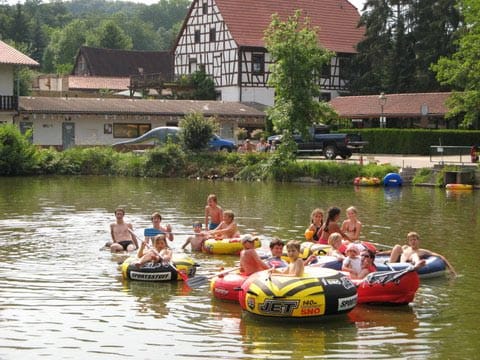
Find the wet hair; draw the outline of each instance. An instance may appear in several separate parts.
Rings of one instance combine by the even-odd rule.
[[[409,232],[407,235],[407,241],[409,241],[411,237],[416,237],[419,241],[420,239],[420,237],[418,233],[416,232]]]
[[[327,218],[324,225],[324,231],[328,232],[328,226],[330,222],[334,221],[335,217],[340,214],[341,210],[337,207],[330,207],[327,212]]]
[[[168,246],[165,234],[159,234],[154,237],[153,242],[155,244],[160,241],[163,241],[166,247],[168,247]]]
[[[162,217],[160,213],[158,212],[154,212],[153,214],[152,212],[151,218],[152,222],[155,217],[159,217],[160,221],[162,220]]]
[[[215,201],[213,202],[217,203],[217,196],[214,194],[210,194],[209,196],[208,194],[207,201],[210,200]]]
[[[347,208],[346,211],[347,212],[353,212],[356,216],[358,213],[358,212],[356,208],[357,207],[351,206]]]
[[[324,212],[323,210],[319,208],[315,208],[311,213],[310,217],[311,221],[312,224],[314,220],[315,219],[313,219],[316,214],[320,213],[322,216],[322,225],[323,223]]]
[[[225,215],[229,217],[233,220],[234,218],[234,214],[232,210],[226,210],[222,213]]]
[[[272,248],[278,245],[281,245],[283,248],[284,244],[283,241],[280,239],[276,237],[274,237],[270,242],[269,246],[271,250],[272,249],[274,249]]]
[[[334,244],[338,239],[342,240],[342,235],[336,232],[331,234],[330,234],[328,238],[328,243],[332,248]]]
[[[373,251],[369,249],[365,249],[360,252],[362,253],[366,253],[364,252],[368,253],[369,257],[372,259],[372,263],[375,259],[375,252],[373,252]]]
[[[122,207],[117,207],[114,212],[115,215],[117,212],[122,212],[124,216],[125,214],[125,209]]]
[[[300,251],[300,242],[295,240],[290,240],[286,245],[287,250],[296,249],[299,253]]]

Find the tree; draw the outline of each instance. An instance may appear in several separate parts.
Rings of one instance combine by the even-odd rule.
[[[319,46],[317,30],[312,28],[307,17],[300,23],[301,11],[296,11],[294,15],[289,17],[285,22],[281,21],[278,15],[273,15],[271,23],[265,33],[266,48],[271,55],[274,62],[268,84],[275,89],[275,103],[269,112],[276,130],[284,132],[285,136],[283,142],[293,142],[288,135],[298,131],[308,137],[308,129],[314,122],[325,121],[335,112],[325,102],[316,100],[320,97],[319,77],[324,65],[328,64],[333,54]]]
[[[480,36],[480,25],[478,21],[480,17],[480,2],[477,0],[461,0],[460,3],[465,21],[464,25],[460,31],[460,38],[458,44],[458,49],[451,57],[442,57],[432,68],[436,74],[438,81],[442,84],[450,85],[456,90],[449,99],[447,104],[449,110],[446,116],[448,118],[464,115],[462,126],[467,128],[472,127],[476,129],[480,129]]]
[[[209,141],[218,128],[218,125],[214,118],[206,118],[200,113],[188,113],[180,122],[180,141],[185,149],[196,152],[206,149]]]
[[[132,40],[113,20],[106,20],[101,23],[99,27],[89,34],[87,43],[92,46],[103,48],[114,49],[121,49],[128,50],[132,49],[133,45]]]
[[[60,69],[65,69],[65,65],[69,65],[73,66],[73,62],[78,50],[86,41],[86,34],[89,27],[85,21],[81,20],[74,20],[64,28],[54,30],[51,34],[49,44],[44,54],[44,70],[59,73],[63,73]]]
[[[389,93],[441,91],[442,87],[434,77],[430,67],[438,58],[452,53],[454,48],[453,41],[453,35],[459,24],[460,15],[454,6],[456,0],[367,0],[360,21],[360,25],[365,27],[365,38],[357,46],[358,53],[354,56],[347,72],[350,92],[355,95],[368,94],[378,94],[383,91]]]

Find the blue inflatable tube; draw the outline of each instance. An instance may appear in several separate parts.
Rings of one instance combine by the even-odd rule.
[[[424,260],[426,260],[426,265],[416,271],[421,279],[437,277],[444,275],[446,270],[446,264],[439,256],[430,256]],[[393,263],[389,262],[389,255],[377,255],[375,259],[375,264],[378,272],[386,272],[394,270],[403,270],[411,266],[411,263],[401,262]],[[318,256],[316,261],[310,266],[317,266],[324,267],[336,270],[341,270],[342,264],[336,257],[330,256]]]
[[[383,178],[383,182],[384,186],[400,186],[403,184],[403,180],[401,176],[397,173],[389,173]]]

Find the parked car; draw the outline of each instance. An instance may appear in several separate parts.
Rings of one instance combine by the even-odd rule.
[[[329,127],[320,123],[310,128],[310,138],[305,139],[299,134],[294,134],[293,136],[298,148],[297,153],[321,153],[328,159],[332,160],[339,156],[344,159],[347,159],[351,157],[353,152],[360,152],[367,143],[368,142],[363,141],[360,134],[329,133]],[[268,138],[268,142],[271,144],[274,142],[278,144],[282,142],[282,135],[273,135]]]
[[[151,146],[162,144],[166,143],[169,138],[174,142],[178,142],[180,128],[171,126],[166,126],[162,127],[157,127],[136,138],[118,142],[113,144],[112,146],[123,146],[143,144]],[[217,151],[226,151],[230,152],[236,149],[235,143],[229,140],[224,139],[215,134],[214,134],[208,144],[209,149]]]

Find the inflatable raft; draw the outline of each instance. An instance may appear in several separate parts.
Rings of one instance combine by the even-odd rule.
[[[223,275],[219,275],[213,278],[210,283],[210,288],[211,292],[215,298],[222,300],[226,300],[238,302],[239,300],[239,291],[244,281],[249,277],[244,274],[236,271]]]
[[[330,269],[318,268],[306,268],[303,277],[292,277],[277,275],[269,276],[268,271],[262,271],[251,275],[243,284],[239,293],[239,299],[242,309],[250,313],[261,316],[280,318],[312,318],[347,313],[357,305],[357,293],[356,286],[344,274]]]
[[[381,184],[381,180],[379,178],[375,177],[356,177],[354,180],[354,185],[359,186],[377,186]]]
[[[217,240],[213,239],[209,239],[205,241],[202,248],[202,252],[210,254],[221,254],[238,255],[243,248],[243,246],[240,238],[230,238],[228,239]],[[255,238],[255,248],[259,248],[261,245],[259,238]]]
[[[425,266],[422,267],[417,270],[418,274],[422,279],[427,278],[439,277],[444,275],[447,269],[445,262],[438,256],[430,256],[425,258],[426,262]],[[393,263],[389,262],[389,255],[377,255],[375,259],[375,264],[377,268],[377,271],[404,270],[408,268],[413,264],[406,262],[397,262]]]
[[[474,190],[473,189],[473,185],[469,184],[464,184],[450,183],[445,186],[447,190],[466,191]]]
[[[427,264],[416,271],[421,279],[437,277],[444,275],[447,268],[445,262],[439,257],[435,256],[431,256],[425,259]],[[404,262],[390,263],[388,255],[377,255],[375,259],[375,265],[377,268],[377,272],[387,272],[399,270],[405,270],[411,267],[411,263]],[[336,257],[330,256],[321,256],[317,258],[317,262],[312,265],[315,267],[322,267],[337,270],[341,270],[342,264]]]
[[[195,274],[197,265],[192,259],[187,257],[179,258],[174,257],[172,263],[167,264],[155,263],[148,263],[139,268],[138,268],[133,264],[139,259],[136,257],[130,257],[123,262],[121,267],[123,279],[142,281],[155,282],[177,281],[184,279],[177,272],[182,272],[189,277],[193,277]]]
[[[412,302],[419,287],[419,277],[416,271],[411,270],[412,266],[409,269],[386,272],[377,272],[371,273],[364,279],[351,281],[357,286],[358,302],[360,304],[368,303],[369,304],[382,304],[403,305]]]

